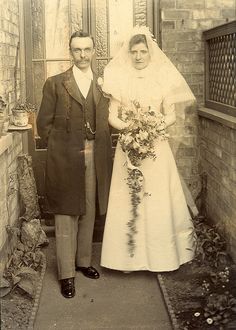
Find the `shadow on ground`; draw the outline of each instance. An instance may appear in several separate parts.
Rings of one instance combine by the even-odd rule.
[[[97,280],[92,280],[85,277],[80,273],[76,273],[76,296],[71,299],[65,299],[60,293],[60,287],[56,275],[55,238],[50,238],[50,244],[45,250],[47,258],[47,269],[45,274],[38,312],[35,321],[34,330],[49,330],[53,329],[62,330],[97,330],[110,329],[114,330],[119,329],[171,330],[171,325],[159,287],[156,274],[149,272],[134,272],[130,274],[124,274],[121,272],[101,268],[99,264],[100,260],[101,244],[95,242],[94,247],[93,265],[99,270],[101,277]]]

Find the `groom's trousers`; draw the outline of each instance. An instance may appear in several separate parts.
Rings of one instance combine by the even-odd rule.
[[[95,216],[96,182],[96,176],[94,160],[94,140],[85,140],[85,176],[86,198],[86,214],[82,216],[72,216],[55,214],[56,249],[58,274],[58,280],[70,278],[75,276],[75,266],[87,267],[91,266],[93,232],[94,228]]]

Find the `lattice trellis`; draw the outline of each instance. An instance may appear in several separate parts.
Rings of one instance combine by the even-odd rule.
[[[218,102],[231,106],[236,107],[236,90],[235,81],[236,63],[235,59],[236,49],[236,33],[232,33],[226,35],[215,37],[208,40],[209,50],[209,99]]]

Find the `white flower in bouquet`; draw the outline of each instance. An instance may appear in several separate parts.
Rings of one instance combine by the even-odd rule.
[[[146,140],[148,137],[148,132],[144,131],[140,131],[137,137],[141,139],[139,140]]]
[[[103,85],[103,78],[102,77],[98,77],[97,79],[97,83],[99,87],[102,87]]]

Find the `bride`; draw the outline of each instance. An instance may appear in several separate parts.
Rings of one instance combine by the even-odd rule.
[[[109,124],[120,131],[115,154],[112,179],[102,247],[101,265],[107,268],[124,271],[148,270],[153,271],[171,271],[177,269],[182,264],[191,260],[194,255],[194,233],[192,221],[187,205],[175,161],[167,139],[166,128],[174,124],[176,120],[178,103],[178,111],[193,103],[195,99],[184,79],[160,49],[146,27],[135,27],[117,54],[105,68],[103,90],[110,98],[110,105]]]

